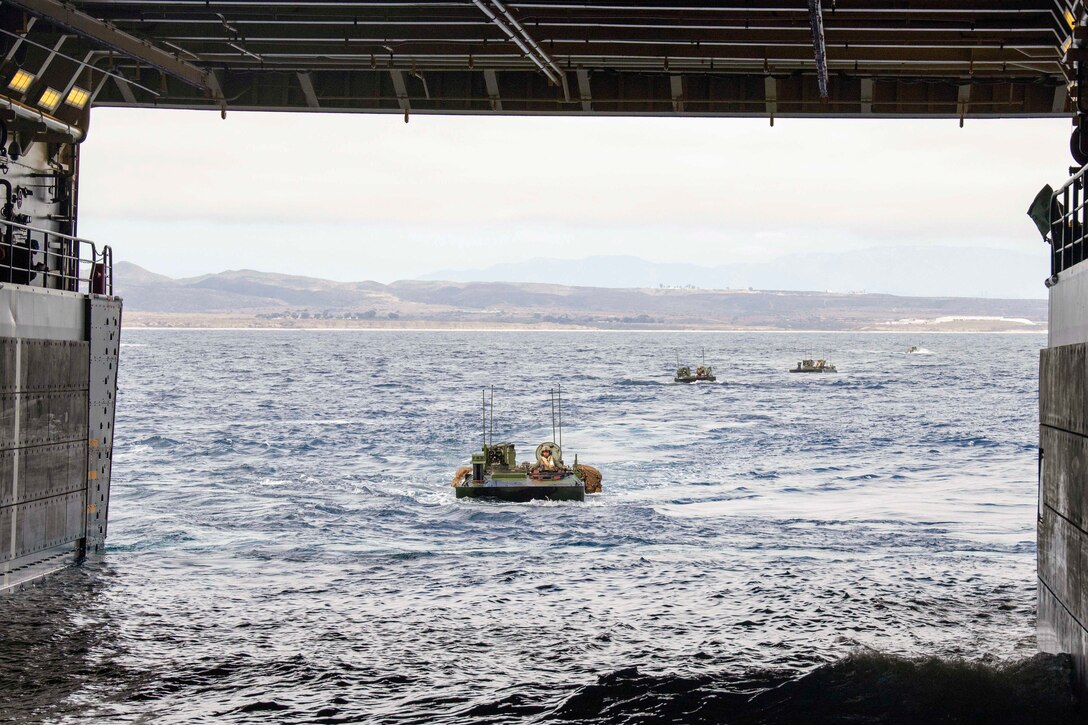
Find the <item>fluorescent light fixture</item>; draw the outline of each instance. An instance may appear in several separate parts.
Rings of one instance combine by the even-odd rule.
[[[65,104],[72,106],[78,109],[82,109],[86,106],[91,93],[87,90],[78,86],[73,86],[69,92],[65,100]]]
[[[25,92],[34,80],[34,75],[31,74],[23,70],[18,70],[9,82],[8,88],[20,92]]]
[[[53,112],[60,104],[61,98],[60,91],[48,86],[42,94],[38,102],[39,106]]]

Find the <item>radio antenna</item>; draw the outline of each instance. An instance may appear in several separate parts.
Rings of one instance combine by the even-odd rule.
[[[491,415],[490,428],[489,445],[493,445],[494,412],[494,384],[491,387]]]
[[[555,414],[555,400],[554,389],[550,389],[549,393],[551,405],[552,435],[552,441],[555,441],[556,437]]]
[[[488,444],[487,435],[487,410],[486,389],[481,389],[482,405],[482,420],[483,446],[486,448]]]
[[[561,388],[561,384],[558,384],[558,406],[559,428],[559,439],[558,443],[561,452],[562,448],[562,407]]]

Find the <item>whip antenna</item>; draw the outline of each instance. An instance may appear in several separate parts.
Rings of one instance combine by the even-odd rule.
[[[549,392],[551,405],[552,423],[552,440],[555,441],[556,437],[555,405],[555,396],[554,389],[550,389]]]
[[[561,387],[561,383],[558,386],[558,397],[559,433],[559,437],[558,444],[561,451],[562,447],[562,410]]]
[[[486,389],[481,389],[482,405],[482,421],[483,443],[484,447],[486,448],[488,444],[487,435],[487,412]]]
[[[494,387],[492,384],[491,389],[491,415],[490,428],[489,445],[493,445],[494,412]]]

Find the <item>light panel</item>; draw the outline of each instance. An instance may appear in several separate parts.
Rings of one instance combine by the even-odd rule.
[[[47,87],[41,96],[38,102],[39,106],[53,112],[57,108],[61,101],[61,93],[52,87]]]
[[[86,106],[91,93],[87,90],[78,86],[73,86],[64,101],[66,105],[72,106],[78,109],[82,109]]]
[[[29,88],[35,77],[35,76],[21,69],[17,71],[8,84],[8,88],[18,92],[24,92]]]

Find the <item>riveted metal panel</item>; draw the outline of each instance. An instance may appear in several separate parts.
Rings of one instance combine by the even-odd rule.
[[[81,450],[83,445],[76,443],[69,443],[34,447],[23,449],[21,456],[22,460],[22,482],[19,488],[18,502],[25,502],[59,494],[82,490],[84,486],[81,480],[74,485],[68,470],[70,456],[69,447]]]
[[[7,556],[10,558],[10,550],[12,538],[11,533],[11,527],[13,516],[15,509],[13,505],[0,508],[0,558]]]
[[[12,489],[14,459],[16,454],[15,451],[10,450],[6,451],[0,451],[0,506],[6,506],[14,503],[14,493]],[[0,546],[3,546],[4,539],[0,538]]]
[[[76,390],[87,390],[86,363],[89,343],[63,340],[23,340],[23,369],[25,373],[25,381],[22,389],[29,392]],[[77,370],[80,363],[84,364],[83,371]]]
[[[120,341],[121,303],[118,299],[90,297],[88,314],[90,351],[89,366],[89,397],[86,508],[86,552],[96,552],[102,549],[106,535],[110,487],[117,381],[117,370]]]
[[[88,342],[74,342],[71,348],[69,357],[68,384],[70,389],[87,391],[89,383],[88,375],[90,347]]]
[[[34,446],[85,439],[85,424],[88,393],[84,391],[64,391],[62,392],[28,392],[18,395],[23,404],[19,446]]]
[[[0,394],[11,392],[15,389],[15,382],[13,372],[15,368],[15,349],[17,344],[17,340],[12,338],[0,338]]]
[[[17,442],[15,439],[15,413],[16,407],[19,403],[19,395],[12,393],[0,393],[0,450],[11,449],[17,446]]]
[[[83,492],[79,491],[6,507],[2,510],[8,514],[8,538],[0,548],[0,562],[6,562],[45,552],[55,547],[75,541],[82,537],[82,521],[77,517],[75,522],[70,521],[71,513],[82,510]],[[10,517],[10,512],[14,512],[14,521]],[[8,546],[9,540],[14,545]]]

